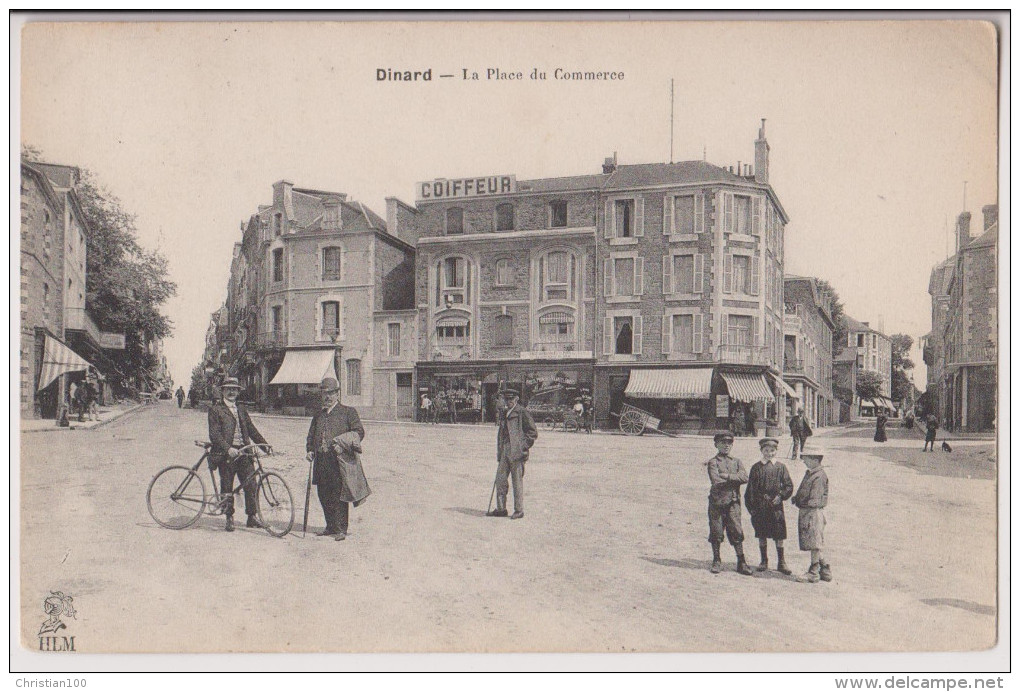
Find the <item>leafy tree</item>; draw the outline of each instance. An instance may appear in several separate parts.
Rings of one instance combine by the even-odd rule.
[[[832,339],[832,355],[836,356],[846,347],[847,329],[844,319],[844,307],[836,290],[827,280],[821,279],[816,279],[817,285],[820,291],[824,294],[828,296],[831,302],[830,314],[834,327]]]
[[[914,363],[909,357],[909,352],[914,343],[913,338],[905,334],[896,334],[891,336],[891,360],[892,380],[891,384],[892,398],[897,401],[908,401],[912,399],[914,391],[914,386],[910,374],[914,367]]]
[[[858,374],[856,388],[857,396],[862,399],[871,399],[881,395],[882,376],[877,372],[870,370],[863,370]]]

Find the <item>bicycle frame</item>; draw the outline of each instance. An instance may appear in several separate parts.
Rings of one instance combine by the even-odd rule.
[[[258,451],[260,445],[251,444],[240,448],[238,456],[228,460],[226,463],[232,464],[242,457],[247,457],[253,460],[254,467],[252,472],[247,478],[239,482],[236,487],[232,489],[231,494],[236,496],[244,489],[245,485],[251,483],[257,487],[257,482],[265,474]],[[216,507],[222,499],[223,494],[217,490],[219,486],[211,459],[211,445],[196,440],[195,444],[204,447],[206,451],[190,469],[197,474],[203,463],[209,461],[207,465],[212,484],[214,500],[206,500],[202,503],[208,507]],[[187,482],[186,478],[171,497],[176,500],[183,494]]]

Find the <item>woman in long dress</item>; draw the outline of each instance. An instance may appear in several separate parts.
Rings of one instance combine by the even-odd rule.
[[[876,429],[874,437],[874,441],[879,442],[886,442],[887,440],[886,429],[887,417],[883,411],[880,411],[876,420]]]

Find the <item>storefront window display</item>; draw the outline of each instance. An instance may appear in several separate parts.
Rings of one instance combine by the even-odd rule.
[[[510,371],[510,386],[520,388],[522,395],[522,402],[538,423],[549,419],[558,419],[570,411],[576,398],[590,398],[592,387],[592,376],[590,371],[567,367],[568,368],[543,369],[515,368]]]

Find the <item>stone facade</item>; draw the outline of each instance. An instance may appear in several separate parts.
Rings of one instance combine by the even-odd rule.
[[[802,406],[805,415],[813,427],[824,427],[838,422],[839,413],[832,390],[833,379],[832,338],[834,326],[831,316],[831,301],[819,290],[815,278],[789,277],[784,278],[785,292],[784,341],[784,379],[799,395],[795,401],[788,401],[788,414],[792,414],[793,405]]]

